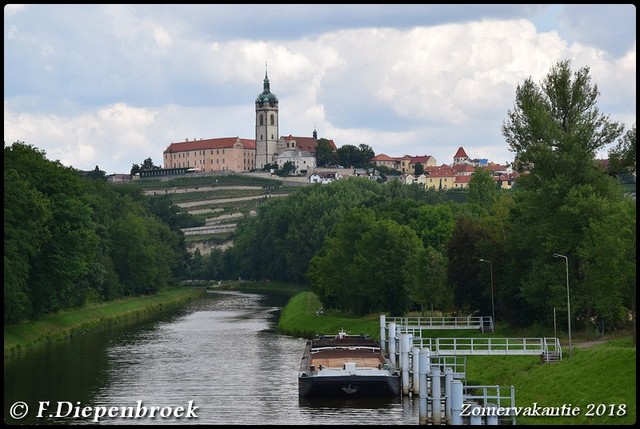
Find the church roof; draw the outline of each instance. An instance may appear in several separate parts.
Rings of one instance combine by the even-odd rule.
[[[468,156],[463,148],[464,147],[459,147],[455,155],[454,154],[454,158],[468,158]]]
[[[278,99],[277,99],[276,95],[270,92],[270,86],[268,76],[265,70],[265,77],[263,83],[263,91],[256,99],[256,103],[263,103],[265,102],[278,103]]]
[[[290,135],[285,137],[282,137],[284,140],[295,141],[296,147],[303,151],[307,151],[312,153],[316,153],[317,141],[314,137],[297,137]],[[328,140],[330,146],[331,146],[332,150],[336,150],[337,148],[333,140]]]

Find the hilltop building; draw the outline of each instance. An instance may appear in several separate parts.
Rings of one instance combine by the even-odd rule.
[[[312,137],[287,135],[280,137],[279,120],[279,100],[271,90],[266,69],[262,91],[255,100],[255,139],[247,139],[236,136],[204,139],[188,139],[170,144],[163,153],[164,170],[172,169],[176,171],[183,169],[205,172],[247,172],[264,169],[267,165],[282,168],[287,162],[294,166],[293,175],[311,175],[317,168],[315,153],[318,143],[317,132],[314,128]],[[476,167],[480,166],[491,170],[498,183],[503,187],[510,187],[514,177],[507,167],[489,163],[485,160],[471,160],[461,146],[454,155],[451,166],[444,164],[438,166],[436,159],[429,155],[393,157],[383,154],[376,155],[371,161],[374,166],[384,166],[397,171],[403,175],[402,182],[419,184],[426,187],[444,190],[467,187],[471,176]],[[424,169],[424,175],[414,177],[416,164],[421,164]],[[314,177],[314,181],[325,183],[331,180],[321,176],[318,171],[318,177]],[[327,140],[334,151],[338,149],[333,140]],[[347,172],[342,172],[340,176],[345,176]]]
[[[255,99],[255,139],[247,139],[236,136],[204,139],[195,139],[172,143],[163,152],[163,169],[184,168],[192,168],[196,171],[209,172],[246,172],[263,169],[267,165],[277,165],[281,167],[288,161],[292,162],[296,168],[296,173],[313,171],[316,167],[315,158],[317,143],[317,132],[314,128],[313,137],[279,136],[279,102],[277,96],[271,92],[269,79],[265,69],[262,92]],[[336,146],[332,139],[328,142],[335,151]]]

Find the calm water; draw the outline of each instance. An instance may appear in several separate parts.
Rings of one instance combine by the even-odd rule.
[[[283,297],[222,291],[208,293],[206,297],[192,302],[179,311],[163,314],[155,319],[135,326],[86,335],[4,363],[4,398],[5,424],[95,424],[96,414],[113,408],[112,414],[126,413],[146,416],[140,418],[102,417],[96,420],[101,424],[237,424],[241,425],[316,424],[409,424],[418,425],[418,402],[408,398],[391,398],[372,400],[309,400],[297,397],[297,371],[305,343],[304,339],[278,335],[274,328],[279,310],[286,301]],[[24,418],[17,420],[11,414],[25,413],[25,404],[28,409]],[[153,407],[157,407],[155,419],[148,416]]]

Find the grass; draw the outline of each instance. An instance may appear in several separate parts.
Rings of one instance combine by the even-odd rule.
[[[515,387],[515,407],[560,407],[565,406],[579,409],[578,415],[553,417],[527,416],[517,416],[517,424],[534,425],[630,425],[636,422],[636,350],[630,335],[587,348],[575,348],[572,357],[568,358],[565,345],[565,357],[561,362],[542,364],[539,356],[466,356],[466,385],[471,386],[486,386]],[[285,334],[308,338],[318,333],[336,333],[341,327],[351,333],[365,332],[375,338],[379,338],[379,315],[356,317],[329,310],[321,316],[316,315],[316,310],[322,305],[313,292],[303,291],[294,296],[283,309],[278,324],[279,331]],[[485,334],[475,331],[446,330],[430,331],[430,337],[535,337],[542,329],[534,327],[523,332],[503,325],[495,334]],[[594,416],[586,415],[590,410]]]
[[[277,188],[283,185],[283,181],[240,174],[241,173],[231,174],[226,174],[213,173],[204,175],[187,175],[173,178],[166,180],[168,178],[145,178],[138,181],[129,182],[134,186],[146,189],[161,189],[175,187],[212,186],[219,185],[244,185],[269,186]]]
[[[208,288],[220,290],[236,290],[244,292],[263,293],[276,293],[288,296],[294,296],[304,291],[304,287],[289,283],[266,281],[268,282],[261,282],[238,280],[236,281],[224,281],[219,284],[216,282],[210,282]]]
[[[89,304],[80,308],[70,309],[47,315],[36,321],[4,326],[4,354],[6,358],[48,343],[65,340],[89,331],[104,329],[122,323],[140,320],[157,312],[177,307],[185,302],[201,295],[204,291],[181,287],[162,290],[158,294],[140,297],[130,297],[102,303]]]
[[[629,335],[587,348],[575,348],[572,357],[556,363],[542,364],[538,356],[466,356],[465,385],[470,386],[486,386],[515,387],[515,407],[576,407],[580,409],[577,416],[544,417],[518,416],[517,423],[521,425],[630,425],[636,422],[636,350]],[[251,292],[267,292],[284,294],[291,297],[281,313],[278,323],[279,333],[308,338],[320,333],[332,334],[343,328],[351,334],[365,333],[379,339],[379,315],[375,314],[359,317],[326,308],[321,316],[316,313],[322,304],[314,294],[300,286],[276,282],[255,282],[238,280],[219,283],[192,282],[201,289],[185,288],[166,289],[153,296],[124,299],[108,303],[92,304],[82,308],[56,313],[36,322],[4,326],[5,357],[48,342],[64,340],[91,330],[107,328],[121,322],[129,322],[181,304],[200,295],[205,288]],[[484,334],[474,331],[430,331],[430,337],[534,337],[540,328],[533,328],[523,333],[503,325],[495,334]],[[594,416],[586,415],[590,410]]]

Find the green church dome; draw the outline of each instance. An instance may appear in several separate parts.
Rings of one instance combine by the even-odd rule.
[[[269,80],[265,71],[265,77],[263,85],[263,91],[256,99],[256,103],[262,103],[266,102],[271,103],[278,103],[278,99],[277,99],[276,95],[270,92],[269,84]]]

